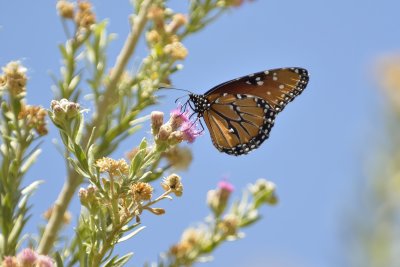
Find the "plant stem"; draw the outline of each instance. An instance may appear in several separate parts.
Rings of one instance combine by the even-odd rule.
[[[112,72],[110,75],[110,79],[104,93],[99,100],[97,108],[97,112],[94,116],[92,123],[88,126],[88,130],[91,130],[95,126],[97,131],[96,130],[95,136],[97,137],[101,127],[104,118],[106,118],[110,108],[118,99],[118,98],[114,96],[118,94],[115,91],[118,82],[131,57],[134,53],[137,44],[146,24],[147,20],[147,14],[150,7],[154,0],[144,0],[142,4],[138,15],[133,20],[132,32],[128,34],[127,38],[121,51],[117,59]]]
[[[87,130],[83,139],[83,143],[88,143],[93,126],[99,129],[103,120],[107,115],[110,107],[113,103],[116,86],[135,48],[147,21],[147,15],[149,7],[155,0],[145,0],[142,4],[140,11],[134,22],[132,31],[128,36],[126,41],[117,59],[108,85],[97,108],[97,113],[93,119],[91,125],[87,127]],[[44,232],[39,244],[38,251],[41,254],[48,254],[53,246],[62,225],[63,216],[72,198],[83,179],[76,172],[71,171],[69,176],[64,185],[57,199],[51,216],[48,223],[45,228]]]
[[[48,254],[53,246],[56,239],[58,235],[58,232],[62,225],[63,217],[72,198],[73,197],[78,186],[81,184],[82,180],[76,172],[71,172],[72,174],[65,182],[61,191],[54,205],[53,209],[52,214],[41,238],[38,249],[38,253],[43,254]]]

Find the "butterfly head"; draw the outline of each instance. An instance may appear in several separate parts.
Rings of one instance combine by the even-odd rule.
[[[198,114],[198,117],[202,117],[204,112],[205,111],[209,109],[210,105],[210,103],[207,98],[203,95],[201,95],[190,93],[189,96],[189,104],[193,111]]]

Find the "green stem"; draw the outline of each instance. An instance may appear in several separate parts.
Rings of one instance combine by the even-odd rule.
[[[139,13],[135,18],[133,22],[132,32],[128,35],[124,45],[117,59],[112,72],[110,76],[110,79],[103,95],[100,99],[97,106],[96,113],[91,124],[87,126],[89,130],[96,126],[96,138],[99,133],[104,120],[109,112],[111,106],[115,104],[115,102],[118,98],[115,97],[117,84],[132,55],[133,55],[138,42],[142,33],[147,22],[147,17],[148,11],[150,7],[154,0],[144,0],[141,6]]]
[[[110,186],[111,196],[112,210],[114,218],[114,223],[115,225],[119,225],[120,223],[119,208],[118,201],[118,197],[115,191],[114,186],[114,176],[110,174]]]
[[[84,144],[88,142],[93,127],[99,129],[108,112],[114,98],[115,90],[116,85],[133,53],[137,43],[147,21],[147,15],[149,7],[155,0],[145,0],[142,4],[139,14],[135,20],[133,28],[126,41],[124,46],[119,55],[116,62],[113,73],[110,78],[110,81],[103,96],[97,107],[97,113],[93,119],[91,125],[87,127],[88,131],[87,130],[83,139],[82,138]],[[59,231],[62,226],[62,220],[65,212],[72,198],[83,179],[75,172],[73,171],[69,174],[71,174],[64,184],[61,192],[56,201],[53,212],[46,226],[39,244],[38,251],[41,254],[48,254],[53,246]]]

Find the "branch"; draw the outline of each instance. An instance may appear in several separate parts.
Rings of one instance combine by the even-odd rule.
[[[144,0],[141,7],[138,15],[133,22],[132,32],[128,36],[116,62],[107,87],[102,97],[99,102],[97,109],[97,113],[93,119],[92,123],[88,125],[84,140],[84,144],[88,142],[91,133],[91,129],[95,126],[97,130],[101,126],[102,122],[107,115],[110,107],[117,98],[114,97],[116,86],[130,58],[133,54],[136,46],[147,21],[147,16],[148,10],[154,0]],[[38,253],[43,254],[48,254],[53,246],[59,231],[62,226],[62,218],[70,203],[72,198],[82,181],[82,177],[72,170],[59,195],[56,201],[53,212],[45,229],[38,248]]]

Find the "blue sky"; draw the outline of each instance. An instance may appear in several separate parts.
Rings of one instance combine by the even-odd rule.
[[[379,97],[374,72],[376,60],[383,55],[400,51],[400,37],[398,33],[400,2],[394,0],[380,1],[297,1],[291,0],[275,1],[259,0],[233,10],[201,32],[184,42],[190,53],[182,71],[173,76],[174,86],[202,93],[217,84],[236,77],[271,68],[297,66],[307,68],[312,76],[306,90],[278,116],[270,137],[259,149],[245,156],[234,157],[219,153],[213,146],[207,133],[193,144],[194,161],[189,171],[180,173],[184,179],[185,191],[183,197],[162,205],[167,209],[167,215],[158,217],[147,216],[141,221],[148,227],[135,239],[120,246],[121,251],[135,251],[131,264],[140,267],[145,260],[155,260],[158,253],[179,239],[182,230],[202,219],[208,213],[205,203],[206,193],[225,175],[239,189],[261,177],[266,178],[276,183],[280,202],[277,206],[262,209],[263,220],[246,231],[246,238],[240,241],[226,244],[215,252],[215,260],[206,266],[220,266],[329,267],[344,266],[348,251],[346,236],[351,218],[348,214],[356,212],[363,176],[365,154],[374,152],[374,146],[381,124]],[[0,5],[0,65],[19,58],[29,68],[28,102],[48,107],[52,98],[50,72],[59,73],[60,61],[57,45],[64,41],[64,34],[53,3],[49,1],[3,1]],[[65,176],[62,158],[56,151],[51,141],[59,136],[54,128],[46,139],[40,159],[28,175],[27,180],[46,179],[45,183],[35,195],[34,217],[28,230],[35,233],[37,222],[43,223],[40,215],[57,196]],[[110,63],[113,63],[128,31],[129,1],[94,1],[98,18],[109,18],[109,31],[118,33],[118,37],[109,48]],[[117,159],[149,133],[145,131],[125,144],[114,154]],[[171,93],[158,109],[168,111],[174,107],[173,100],[181,93]],[[174,9],[184,11],[186,1],[169,1]],[[75,200],[70,210],[76,215],[79,211],[79,204]],[[138,57],[145,54],[145,49],[139,51]]]

